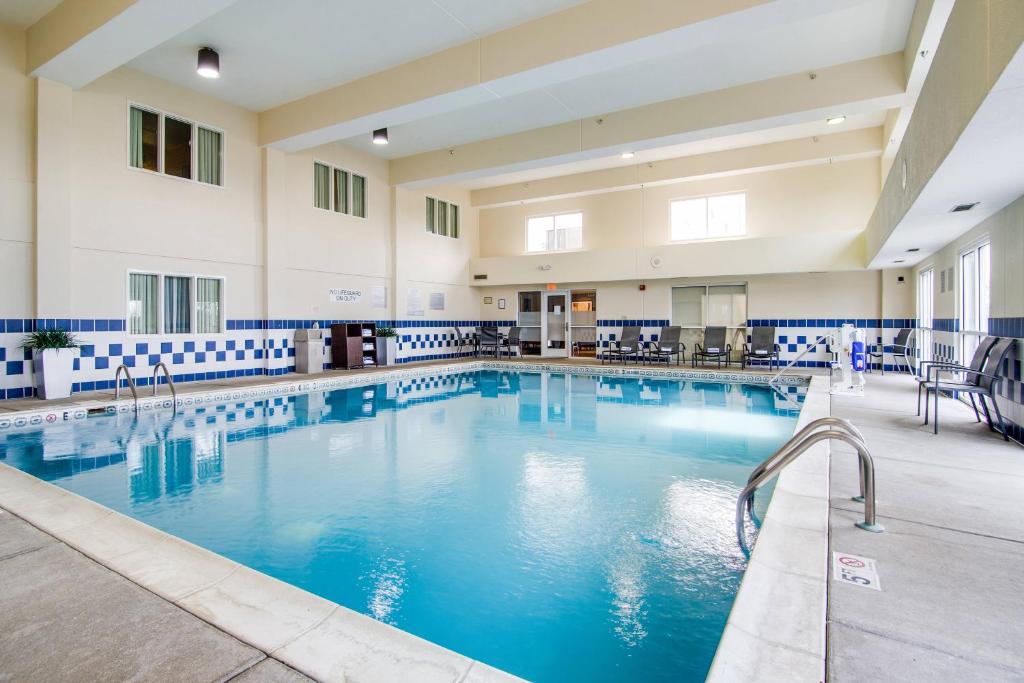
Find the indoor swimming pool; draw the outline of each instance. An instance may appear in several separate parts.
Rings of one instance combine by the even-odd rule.
[[[752,468],[793,435],[802,389],[645,376],[480,370],[415,377],[358,387],[290,396],[139,414],[120,413],[0,435],[0,461],[260,571],[493,666],[535,681],[575,680],[701,681],[708,671],[746,564],[732,530],[735,501]],[[757,498],[762,516],[770,494]]]

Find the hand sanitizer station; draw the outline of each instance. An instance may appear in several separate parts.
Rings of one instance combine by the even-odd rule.
[[[844,324],[837,331],[834,341],[839,342],[834,347],[838,346],[838,357],[832,364],[834,377],[837,370],[840,378],[832,384],[831,393],[838,394],[864,396],[864,372],[866,368],[866,333],[864,329],[855,328],[852,324]]]

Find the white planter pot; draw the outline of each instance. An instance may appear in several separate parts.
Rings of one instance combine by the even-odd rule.
[[[376,341],[377,343],[377,355],[378,365],[385,366],[397,364],[397,337],[378,337]]]
[[[72,390],[73,361],[78,352],[78,349],[48,349],[40,351],[33,351],[33,359],[35,382],[37,396],[42,399],[57,399],[70,397]]]

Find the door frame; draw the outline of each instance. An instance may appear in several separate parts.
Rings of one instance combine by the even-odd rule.
[[[541,357],[568,357],[571,349],[571,292],[567,290],[541,290]],[[565,346],[561,349],[548,347],[548,299],[552,296],[563,296],[563,301]]]

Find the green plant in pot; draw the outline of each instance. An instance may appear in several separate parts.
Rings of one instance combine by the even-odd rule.
[[[395,329],[391,327],[378,327],[376,333],[377,361],[378,365],[394,365],[397,361],[397,334]]]
[[[32,356],[37,396],[42,399],[52,399],[65,398],[71,396],[74,359],[79,345],[73,334],[63,329],[43,329],[28,334],[23,341],[22,348],[32,351]]]

